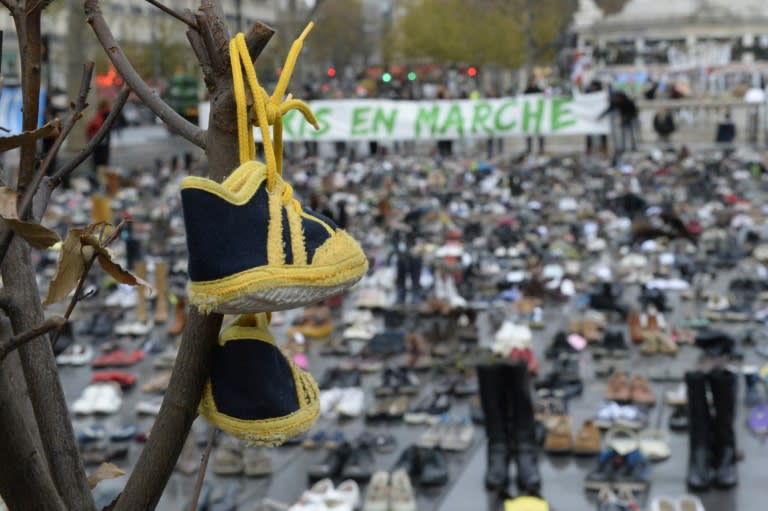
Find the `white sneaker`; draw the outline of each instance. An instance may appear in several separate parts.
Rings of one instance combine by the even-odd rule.
[[[103,383],[98,384],[99,390],[93,402],[92,412],[96,414],[102,414],[111,415],[119,412],[122,405],[122,392],[118,384],[113,382]]]
[[[101,392],[99,384],[93,384],[87,386],[83,391],[80,397],[72,404],[72,410],[75,414],[82,415],[92,414],[94,411],[94,404],[100,393]]]
[[[391,501],[389,510],[393,511],[417,511],[417,505],[412,485],[408,474],[405,470],[401,469],[394,472],[391,477],[391,482],[390,495]]]
[[[342,340],[360,339],[361,340],[370,340],[375,334],[375,330],[371,323],[355,323],[344,330],[342,336]]]
[[[363,410],[365,397],[364,392],[361,388],[354,387],[350,388],[341,389],[342,395],[334,410],[343,417],[352,418],[359,417]]]
[[[333,388],[329,389],[320,390],[320,412],[322,416],[327,417],[335,415],[335,408],[341,399],[343,394],[342,389],[338,388]]]
[[[157,416],[159,413],[162,404],[162,400],[154,400],[152,401],[141,401],[137,404],[135,409],[137,414],[142,415],[148,415]]]
[[[369,483],[365,500],[363,507],[363,511],[390,511],[389,490],[389,473],[380,471],[373,474]]]
[[[532,334],[530,328],[525,325],[518,325],[511,321],[504,321],[501,327],[496,333],[492,350],[496,353],[506,356],[512,349],[516,348],[522,350],[532,348]]]
[[[678,505],[678,500],[672,497],[660,496],[653,499],[650,506],[650,511],[680,511],[681,508]],[[690,511],[698,511],[698,508],[691,508]]]
[[[66,365],[81,366],[89,363],[93,357],[93,350],[92,346],[75,343],[68,347],[66,350],[56,357],[57,364],[62,365]]]
[[[691,495],[686,495],[678,499],[677,503],[679,511],[706,511],[702,502],[697,496]]]
[[[359,506],[360,498],[360,490],[358,484],[353,480],[346,480],[341,482],[339,486],[336,487],[335,496],[336,500],[340,501],[349,507],[350,510],[354,510]]]

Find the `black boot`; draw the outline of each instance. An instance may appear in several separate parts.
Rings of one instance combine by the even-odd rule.
[[[715,435],[711,444],[713,451],[714,484],[722,488],[731,488],[737,485],[738,481],[736,466],[736,451],[735,436],[733,424],[735,415],[735,392],[736,378],[733,372],[723,370],[714,370],[709,375],[710,388],[712,393],[715,413],[712,430]]]
[[[684,375],[687,389],[688,405],[689,443],[689,463],[687,479],[687,483],[690,488],[696,490],[706,490],[712,482],[712,475],[709,458],[712,421],[706,395],[706,374],[699,372],[689,372]]]
[[[536,428],[528,367],[526,363],[518,361],[504,367],[505,371],[505,396],[508,402],[507,413],[507,428],[509,441],[513,443],[515,455],[517,473],[516,477],[518,489],[521,493],[528,495],[538,495],[541,487],[541,479],[538,468],[538,447],[536,441]]]
[[[487,440],[487,466],[485,478],[486,489],[505,490],[509,479],[509,454],[507,440],[505,417],[506,402],[502,393],[507,389],[503,377],[504,365],[482,365],[477,367],[477,374],[479,385],[481,403],[483,410]]]

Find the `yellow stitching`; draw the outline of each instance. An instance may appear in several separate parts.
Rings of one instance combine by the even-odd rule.
[[[282,188],[284,182],[280,181],[275,188],[268,192],[269,216],[270,214],[267,236],[267,256],[268,264],[272,266],[282,266],[285,262],[285,257],[282,234]]]
[[[305,244],[303,227],[300,214],[296,210],[295,208],[287,208],[287,215],[289,224],[292,248],[293,260],[293,265],[307,265],[307,257]]]
[[[308,213],[302,209],[300,213],[302,217],[318,223],[322,225],[327,231],[330,235],[334,235],[335,230],[331,228],[328,224],[319,218]]]

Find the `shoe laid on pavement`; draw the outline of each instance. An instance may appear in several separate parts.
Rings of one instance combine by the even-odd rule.
[[[75,343],[65,349],[61,354],[56,357],[56,361],[58,365],[65,365],[80,366],[88,364],[93,357],[93,349],[91,346]]]
[[[394,496],[390,489],[390,476],[388,472],[381,471],[374,473],[368,485],[367,491],[363,506],[362,511],[394,511],[394,504],[390,505],[390,495]],[[401,511],[409,511],[404,509]]]
[[[391,474],[390,497],[390,511],[417,511],[417,505],[414,492],[410,478],[407,472],[403,470],[397,470]],[[379,511],[376,509],[372,509],[364,508],[364,511]]]

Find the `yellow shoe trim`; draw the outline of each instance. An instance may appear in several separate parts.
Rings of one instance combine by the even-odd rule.
[[[223,330],[220,334],[218,344],[223,347],[228,341],[235,340],[258,340],[276,346],[276,342],[272,334],[268,329],[271,318],[271,314],[267,313],[255,313],[251,314],[243,314],[238,316],[228,325]]]
[[[307,265],[307,258],[303,227],[300,214],[294,208],[286,208],[292,247],[293,264],[300,265]]]
[[[283,217],[282,212],[282,195],[285,188],[285,184],[282,180],[278,180],[273,189],[268,191],[269,223],[267,227],[267,257],[268,265],[273,266],[280,266],[285,264],[282,230],[283,230],[282,221]]]
[[[266,179],[266,169],[263,163],[255,161],[250,161],[238,167],[222,184],[209,179],[191,176],[185,177],[181,183],[181,190],[193,188],[203,190],[217,196],[234,205],[241,206],[249,202],[260,186]]]
[[[360,279],[367,272],[368,262],[359,246],[345,231],[337,231],[333,236],[317,249],[311,265],[264,266],[248,270],[213,281],[189,282],[189,300],[204,313],[213,311],[222,304],[246,295],[272,289],[296,286],[309,287],[337,287]],[[336,254],[352,254],[352,256],[340,261]]]

